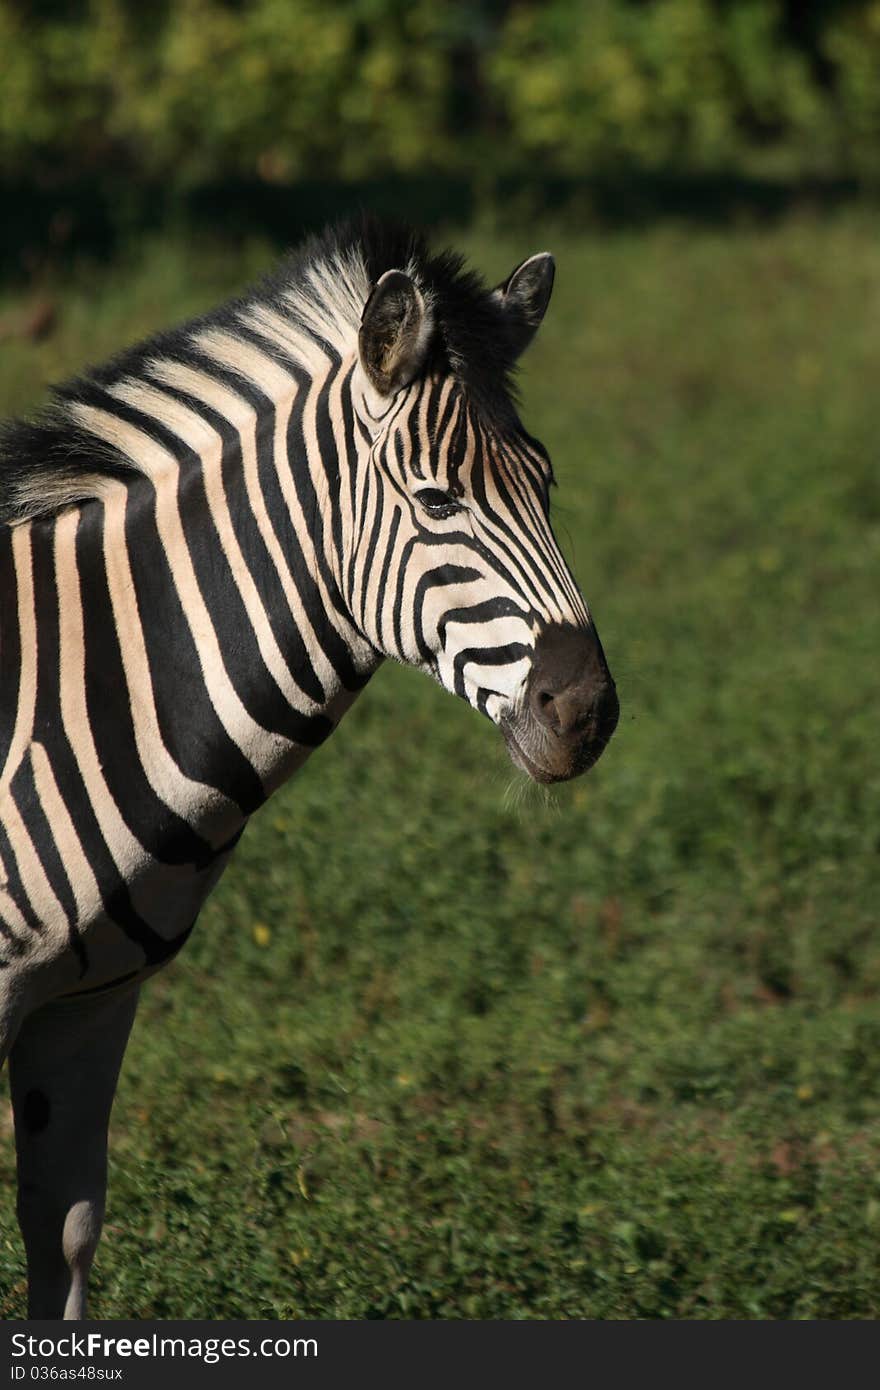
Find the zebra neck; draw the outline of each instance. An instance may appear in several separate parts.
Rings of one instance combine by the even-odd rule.
[[[106,809],[108,825],[120,810],[125,824],[110,830],[110,846],[135,872],[138,843],[151,858],[188,857],[191,836],[217,848],[234,835],[254,809],[327,738],[379,662],[377,655],[358,634],[341,600],[326,548],[334,529],[320,505],[322,487],[304,439],[307,391],[243,412],[228,401],[228,415],[165,391],[160,401],[147,383],[128,382],[116,398],[121,412],[89,421],[123,440],[139,468],[127,482],[107,479],[102,497],[48,518],[21,523],[3,536],[8,578],[2,617],[5,716],[0,721],[0,767],[6,788],[40,743],[54,768],[66,763],[74,798]]]

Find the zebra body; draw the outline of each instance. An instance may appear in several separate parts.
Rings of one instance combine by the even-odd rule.
[[[0,1057],[9,1051],[20,1173],[19,1212],[28,1253],[32,1314],[80,1316],[102,1212],[107,1118],[140,982],[177,953],[254,810],[323,743],[385,656],[419,667],[500,725],[514,761],[541,781],[576,775],[597,758],[617,721],[616,695],[587,608],[555,544],[548,518],[549,459],[518,422],[510,390],[509,371],[543,316],[553,280],[550,257],[532,257],[492,292],[450,256],[432,257],[414,235],[365,224],[311,243],[264,285],[206,318],[159,337],[60,392],[49,416],[9,427],[0,446],[0,971]],[[63,1042],[76,1042],[95,1079],[72,1101]],[[88,1133],[79,1143],[87,1197],[72,1200],[70,1146],[74,1129]]]
[[[137,500],[138,484],[112,483],[100,507],[69,506],[57,518],[28,520],[0,534],[4,569],[12,570],[3,603],[16,609],[2,655],[19,664],[18,702],[3,712],[3,738],[9,743],[0,790],[0,986],[13,985],[20,1007],[31,1007],[56,994],[91,988],[154,969],[171,957],[228,860],[248,817],[332,730],[374,664],[362,650],[345,671],[348,689],[325,661],[321,686],[307,696],[295,686],[266,615],[251,605],[248,645],[267,650],[291,704],[275,693],[275,711],[257,703],[255,718],[244,682],[231,683],[180,532],[164,536],[146,512],[176,514],[176,487],[168,478]],[[189,647],[185,680],[168,661],[173,647]],[[288,614],[287,651],[302,643],[302,633]],[[226,587],[244,583],[241,574],[226,566]],[[215,740],[197,737],[207,723],[215,723]]]

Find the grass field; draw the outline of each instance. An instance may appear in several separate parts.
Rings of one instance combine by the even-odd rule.
[[[523,373],[524,420],[548,445],[561,485],[555,499],[556,526],[591,604],[622,699],[619,732],[590,776],[545,795],[520,783],[491,725],[411,671],[383,669],[333,740],[257,818],[180,961],[146,987],[114,1114],[109,1215],[94,1277],[93,1314],[118,1317],[837,1318],[880,1315],[880,1021],[878,676],[880,672],[880,245],[876,212],[857,209],[721,231],[660,225],[637,232],[478,234],[455,238],[491,277],[547,244],[558,254],[557,295]],[[237,289],[272,253],[257,245],[226,252],[176,241],[151,245],[115,268],[83,270],[57,299],[57,326],[40,344],[9,337],[2,347],[0,411],[24,410],[53,378]],[[0,1151],[0,1313],[22,1315],[24,1262],[13,1213],[11,1134]],[[0,315],[13,325],[28,307],[7,288]]]

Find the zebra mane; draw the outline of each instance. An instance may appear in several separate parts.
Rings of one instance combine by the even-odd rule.
[[[196,338],[217,329],[244,338],[271,313],[288,321],[292,329],[290,344],[300,341],[299,365],[309,368],[309,347],[343,353],[354,346],[364,304],[372,286],[387,269],[403,269],[416,281],[429,307],[434,325],[426,370],[451,371],[484,413],[501,422],[510,421],[514,404],[513,379],[517,341],[508,317],[486,283],[453,252],[430,253],[424,235],[410,227],[363,216],[311,237],[250,290],[202,316],[155,335],[51,390],[51,401],[31,417],[0,423],[0,525],[53,514],[68,505],[101,496],[114,481],[124,480],[139,472],[137,463],[113,442],[98,437],[86,422],[89,406],[119,411],[110,389],[122,380],[146,378],[148,365],[158,357],[201,367],[206,360]]]

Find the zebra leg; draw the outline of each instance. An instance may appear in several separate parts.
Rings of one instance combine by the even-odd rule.
[[[27,1254],[30,1318],[80,1318],[85,1316],[88,1275],[102,1227],[106,1184],[108,1123],[119,1071],[137,1005],[138,989],[134,984],[105,995],[53,1000],[24,1019],[10,1053],[10,1085],[14,1113],[18,1167],[18,1215]]]

